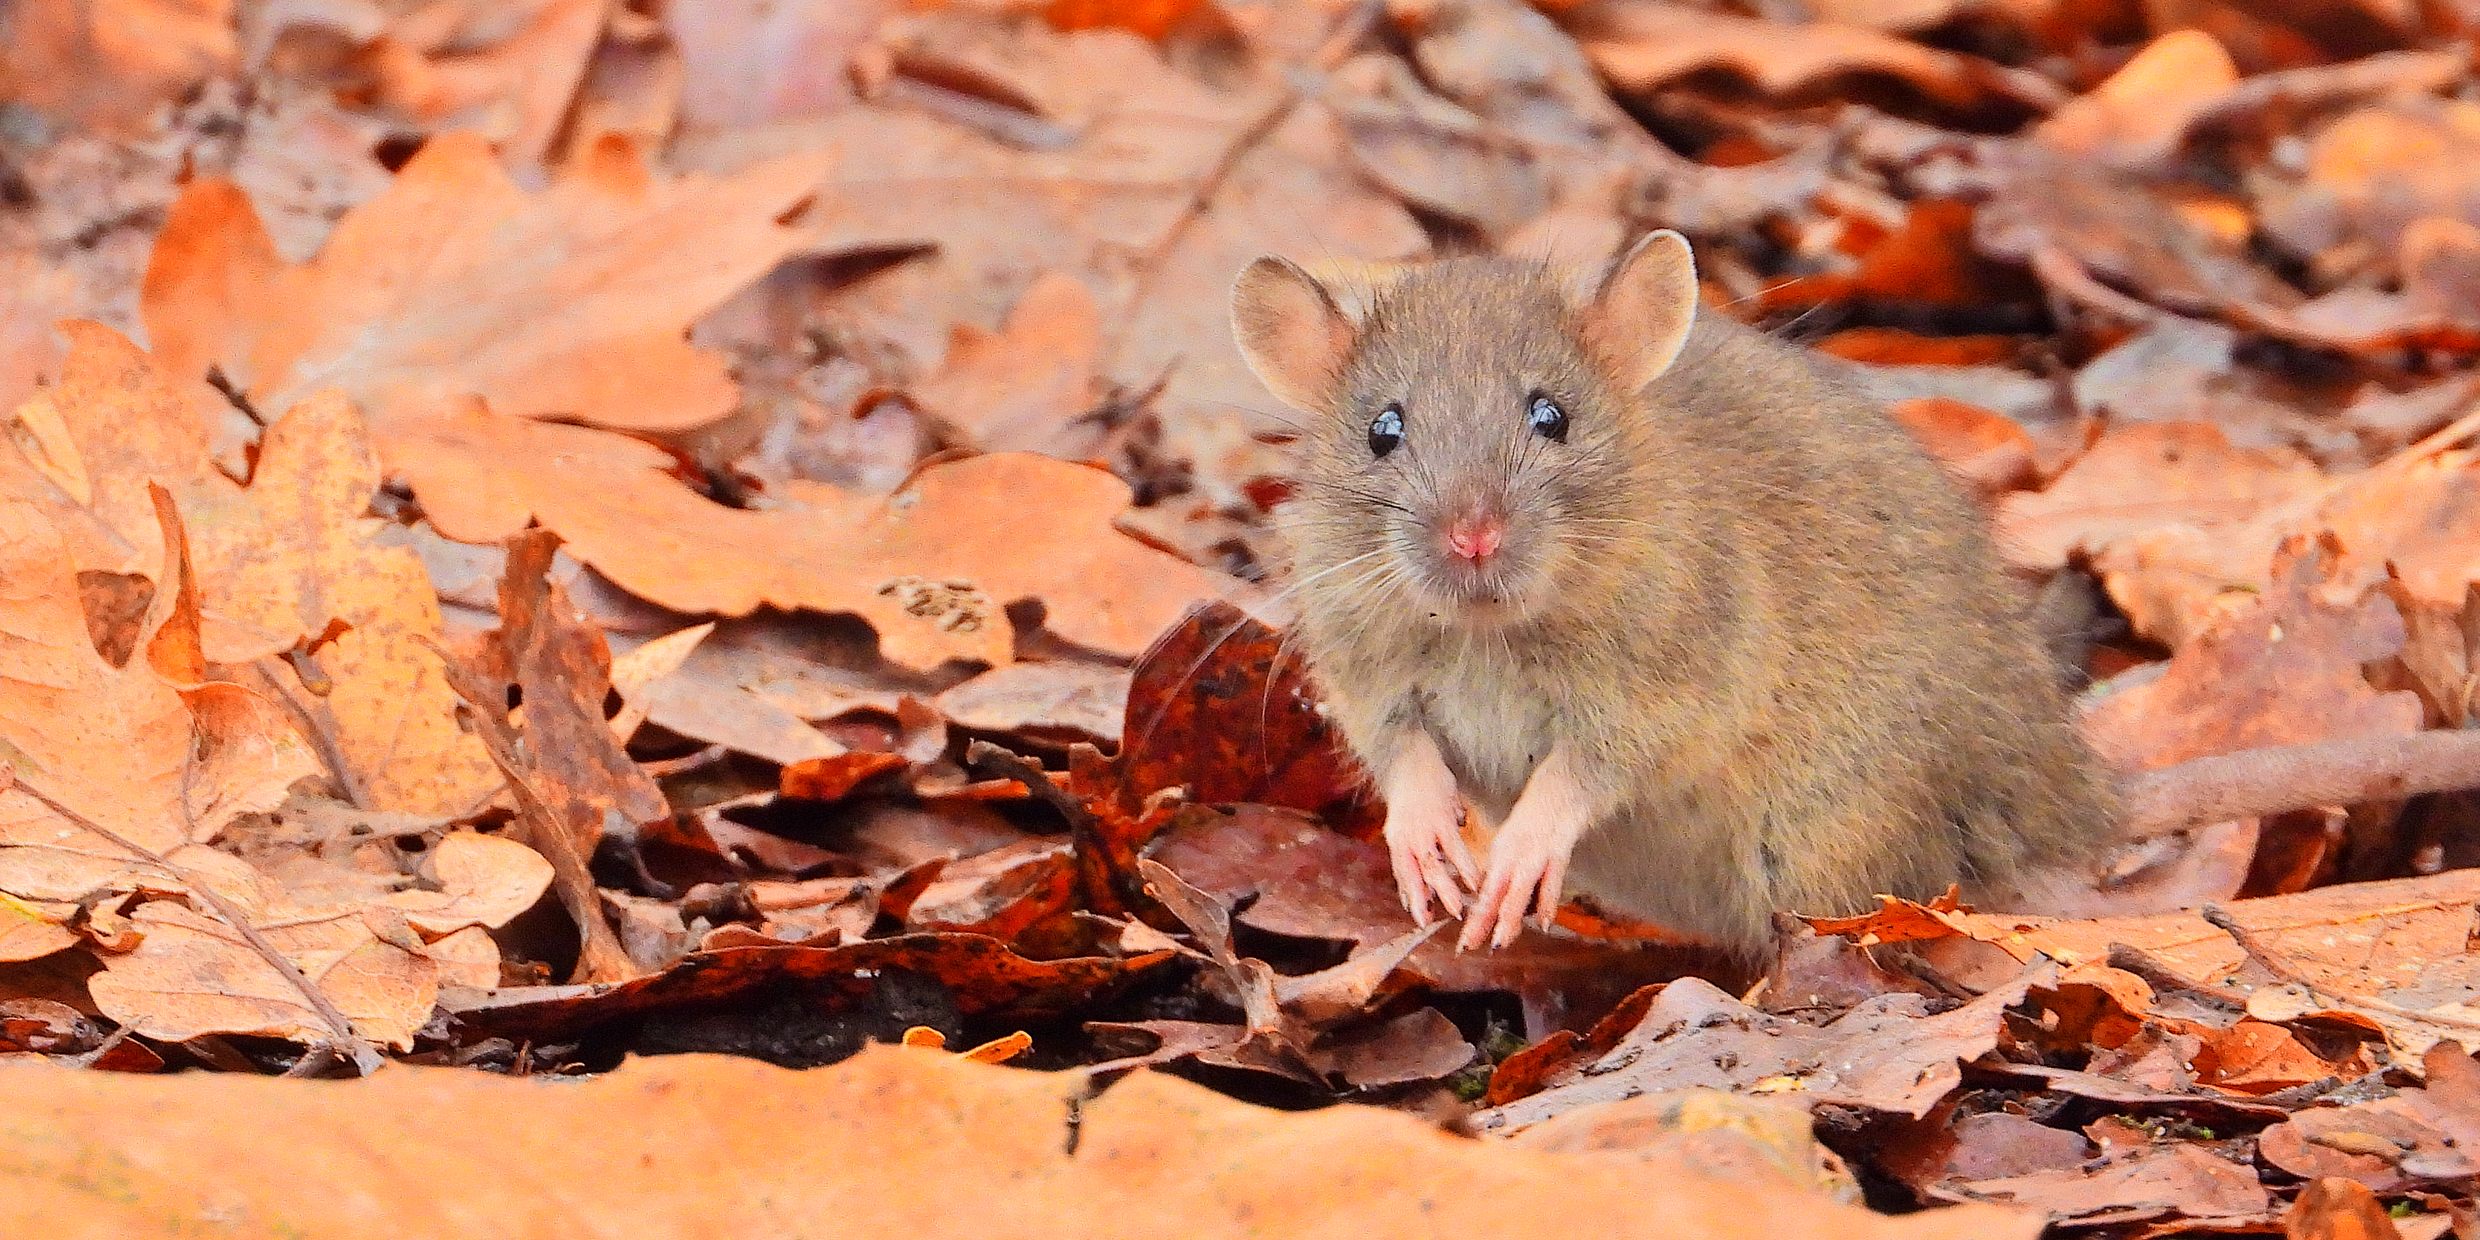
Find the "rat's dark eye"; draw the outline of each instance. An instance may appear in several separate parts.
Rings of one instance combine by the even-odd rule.
[[[1529,402],[1528,425],[1532,432],[1555,442],[1566,442],[1568,427],[1568,416],[1553,399],[1546,395],[1535,392]]]
[[[1404,431],[1402,412],[1399,406],[1389,403],[1371,423],[1368,434],[1368,442],[1374,457],[1381,459],[1403,443]]]

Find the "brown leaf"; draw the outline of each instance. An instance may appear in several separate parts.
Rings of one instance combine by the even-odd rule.
[[[496,140],[511,166],[544,162],[569,113],[588,59],[603,35],[608,7],[597,0],[541,0],[526,6],[518,24],[467,19],[463,29],[437,30],[439,9],[418,10],[396,17],[376,39],[355,50],[353,64],[371,77],[373,102],[434,128],[460,118],[484,118],[483,131]]]
[[[2323,1177],[2305,1185],[2284,1221],[2284,1233],[2288,1240],[2399,1240],[2399,1233],[2385,1209],[2366,1185],[2347,1178]]]
[[[2426,1124],[2403,1099],[2384,1098],[2348,1106],[2305,1110],[2259,1135],[2258,1155],[2272,1166],[2306,1179],[2350,1178],[2376,1192],[2396,1194],[2420,1184],[2467,1179],[2479,1171],[2464,1153],[2447,1145],[2445,1136]]]
[[[105,971],[88,982],[97,1005],[109,1017],[143,1035],[167,1041],[185,1041],[208,1033],[251,1034],[308,1042],[333,1036],[326,1020],[310,1006],[297,985],[232,927],[174,902],[158,900],[141,905],[130,917],[145,937],[133,953],[105,956]],[[401,1051],[411,1049],[414,1032],[430,1017],[440,967],[427,953],[378,935],[358,909],[302,910],[271,902],[247,912],[266,921],[259,933],[351,1020],[356,1034]]]
[[[1070,662],[1019,662],[981,673],[939,694],[930,704],[957,726],[988,732],[1028,732],[1044,736],[1068,735],[1109,744],[1119,742],[1133,677],[1127,669],[1096,663]]]
[[[641,157],[620,140],[598,149],[545,192],[529,197],[510,181],[477,135],[453,132],[430,140],[385,193],[347,215],[312,262],[266,274],[267,246],[246,200],[211,181],[199,182],[173,220],[182,225],[150,267],[144,310],[150,335],[181,358],[214,361],[263,408],[286,408],[318,388],[338,386],[365,409],[382,461],[426,496],[468,487],[491,447],[468,443],[468,456],[443,455],[434,430],[429,454],[407,452],[406,436],[421,434],[443,402],[472,395],[513,416],[565,418],[632,430],[680,430],[708,423],[729,411],[737,396],[720,360],[685,343],[686,324],[777,263],[798,242],[799,232],[775,221],[809,191],[824,166],[819,156],[789,157],[728,180],[652,181]],[[264,297],[227,300],[220,292],[272,275]]]
[[[1861,28],[1823,23],[1779,24],[1654,0],[1628,0],[1587,9],[1577,32],[1584,49],[1604,75],[1626,93],[1647,93],[1700,70],[1722,68],[1743,75],[1771,95],[1803,92],[1845,73],[1878,74],[1895,78],[1941,104],[1966,110],[1998,100],[2049,101],[2052,91],[1977,58],[1944,52]]]
[[[59,115],[65,120],[101,128],[137,131],[153,110],[236,65],[239,49],[230,0],[103,0],[97,3],[13,5],[0,36],[0,98]]]
[[[348,1083],[34,1073],[14,1098],[28,1154],[0,1180],[0,1222],[27,1235],[70,1213],[103,1234],[143,1235],[152,1221],[230,1211],[298,1235],[371,1236],[416,1231],[445,1240],[528,1237],[563,1230],[663,1239],[723,1233],[772,1240],[829,1217],[874,1232],[919,1224],[926,1205],[975,1234],[1174,1234],[1206,1240],[1254,1234],[1345,1235],[1377,1240],[1435,1234],[1441,1209],[1481,1235],[1621,1234],[1654,1218],[1682,1235],[1781,1240],[2034,1240],[2040,1220],[1978,1205],[1890,1219],[1802,1192],[1747,1192],[1682,1160],[1490,1149],[1379,1108],[1342,1106],[1304,1115],[1244,1104],[1161,1073],[1137,1073],[1095,1099],[1085,1074],[1017,1071],[905,1047],[871,1047],[841,1066],[801,1073],[716,1055],[633,1060],[612,1073],[559,1088],[462,1070],[410,1068]],[[741,1194],[685,1191],[664,1150],[704,1150],[727,1166],[767,1161],[783,1180],[761,1204]],[[435,1187],[457,1170],[495,1162],[597,1183],[553,1223],[514,1222],[541,1208],[540,1186],[517,1177],[478,1177],[448,1206]],[[76,1167],[128,1166],[121,1188],[101,1201],[77,1188]],[[270,1130],[286,1133],[288,1157],[259,1172],[200,1177],[196,1166],[256,1167]],[[853,1149],[886,1150],[867,1175],[852,1174]],[[1062,1115],[1084,1118],[1075,1150],[1059,1137]],[[148,1157],[167,1148],[188,1154],[176,1169]],[[376,1186],[363,1193],[333,1191],[359,1176]]]
[[[60,380],[19,416],[55,416],[66,437],[48,445],[50,463],[91,481],[71,496],[123,536],[135,557],[156,555],[162,543],[144,488],[151,477],[171,485],[192,530],[190,546],[200,580],[205,658],[218,663],[245,663],[292,647],[315,648],[318,669],[332,687],[321,698],[309,694],[290,670],[279,675],[282,688],[298,702],[316,701],[356,799],[372,809],[450,814],[471,809],[498,781],[480,747],[458,727],[438,657],[423,644],[441,631],[439,604],[417,556],[387,544],[368,509],[379,478],[361,418],[332,392],[313,397],[274,421],[262,437],[250,486],[236,486],[211,464],[192,404],[149,356],[106,327],[79,322],[64,327],[74,346]]]
[[[1973,206],[1952,199],[1926,199],[1910,204],[1900,226],[1884,231],[1856,250],[1849,270],[1796,278],[1767,288],[1755,306],[1760,309],[1799,308],[1858,299],[1951,306],[1973,306],[2003,299],[2020,299],[2026,291],[2021,278],[1980,257],[1973,246]]]
[[[1099,426],[1080,436],[1072,423],[1095,405],[1095,370],[1101,345],[1099,315],[1090,293],[1075,277],[1057,271],[1045,273],[1024,290],[1000,333],[989,333],[967,324],[956,327],[942,372],[913,391],[924,408],[953,429],[964,444],[986,451],[1032,451],[1077,460],[1091,455],[1099,443]]]
[[[1358,1089],[1378,1089],[1440,1079],[1465,1068],[1478,1054],[1453,1023],[1435,1009],[1424,1007],[1366,1029],[1356,1029],[1328,1039],[1312,1052],[1312,1061],[1325,1077]]]
[[[1364,947],[1388,942],[1415,929],[1396,894],[1383,846],[1339,835],[1297,812],[1243,803],[1224,813],[1202,810],[1175,818],[1147,853],[1228,907],[1254,895],[1237,920],[1270,933],[1353,942]],[[1408,956],[1404,967],[1432,979],[1439,991],[1504,990],[1517,994],[1525,1004],[1527,1028],[1537,1033],[1596,1020],[1639,987],[1700,966],[1714,969],[1719,963],[1679,947],[1578,939],[1527,928],[1512,945],[1485,953],[1457,953],[1449,940],[1429,939]]]
[[[576,972],[583,981],[615,982],[638,974],[614,936],[587,864],[607,829],[617,830],[633,849],[637,826],[668,814],[663,794],[623,750],[601,713],[608,690],[609,654],[599,631],[578,616],[562,590],[546,576],[557,537],[539,529],[512,541],[500,593],[500,625],[466,657],[448,662],[447,673],[516,801],[528,843],[550,861],[558,891],[583,942]]]
[[[1217,601],[1195,610],[1150,649],[1129,687],[1119,768],[1119,799],[1131,808],[1161,788],[1187,786],[1194,801],[1207,804],[1250,802],[1314,812],[1345,832],[1372,838],[1382,809],[1363,789],[1349,756],[1324,721],[1300,658],[1284,649],[1280,634],[1228,604]]]
[[[2260,1021],[2244,1020],[2206,1035],[2193,1064],[2199,1083],[2258,1096],[2331,1076],[2354,1080],[2367,1070],[2329,1063],[2300,1042],[2290,1030]]]
[[[1623,1151],[1643,1157],[1667,1152],[1685,1157],[1746,1192],[1824,1193],[1855,1204],[1861,1195],[1847,1170],[1813,1138],[1813,1119],[1807,1107],[1777,1096],[1748,1097],[1705,1088],[1646,1095],[1575,1111],[1537,1123],[1510,1139],[1518,1148],[1565,1152],[1593,1150]]]
[[[1955,480],[1968,488],[1986,504],[1994,504],[2003,494],[2030,486],[2035,478],[2035,443],[2015,421],[1974,405],[1941,397],[1900,401],[1888,409]]]
[[[910,905],[904,920],[910,930],[980,934],[1013,943],[1045,922],[1064,917],[1074,905],[1077,894],[1075,873],[1066,843],[1047,839],[1033,839],[950,862]]]
[[[2292,540],[2276,556],[2274,592],[2231,605],[2218,622],[2180,649],[2158,678],[2102,697],[2085,715],[2085,732],[2105,759],[2121,770],[2153,769],[2191,758],[2261,746],[2331,739],[2409,734],[2422,726],[2419,700],[2407,692],[2380,692],[2369,684],[2361,667],[2401,650],[2402,624],[2390,601],[2374,596],[2337,604],[2325,593],[2336,563],[2333,548]]]
[[[2297,452],[2285,449],[2237,450],[2217,427],[2191,423],[2127,425],[2108,432],[2045,491],[2007,497],[1998,514],[1998,536],[2009,560],[2026,567],[2058,568],[2077,550],[2097,551],[2128,535],[2164,525],[2196,526],[2211,531],[2240,523],[2263,508],[2289,499],[2321,482],[2321,471]]]
[[[873,778],[904,769],[911,764],[903,756],[891,753],[852,752],[829,757],[809,759],[786,766],[779,774],[779,793],[785,797],[827,802],[840,800],[852,794],[857,787]]]
[[[2170,1142],[2138,1148],[2095,1169],[2053,1169],[1997,1179],[1958,1183],[1935,1193],[1946,1200],[1995,1202],[2044,1210],[2053,1221],[2090,1225],[2129,1222],[2171,1216],[2205,1218],[2262,1214],[2270,1199],[2254,1172],[2195,1143]]]
[[[770,511],[731,510],[699,496],[669,476],[670,457],[645,444],[582,428],[539,424],[471,407],[433,419],[412,451],[477,472],[465,491],[424,497],[434,523],[452,538],[495,539],[525,527],[529,514],[560,533],[573,553],[637,596],[683,611],[743,615],[764,604],[858,614],[877,628],[884,657],[908,668],[932,668],[947,660],[1010,662],[1014,646],[1004,606],[1024,598],[1045,602],[1048,628],[1071,642],[1121,657],[1133,657],[1195,600],[1245,592],[1229,579],[1157,551],[1109,528],[1131,495],[1126,484],[1100,470],[1023,453],[975,457],[927,467],[893,497],[860,496],[818,484],[788,483]]]
[[[1998,1111],[1948,1118],[1941,1107],[1922,1120],[1902,1126],[1892,1144],[1877,1151],[1877,1163],[1917,1192],[1951,1180],[1988,1180],[2074,1168],[2087,1162],[2094,1153],[2094,1144],[2075,1131],[2048,1126],[2021,1115]]]
[[[1997,1045],[2004,1009],[2021,1000],[2030,986],[2054,981],[2055,973],[2044,966],[2022,972],[2015,980],[1949,1012],[1930,1016],[1921,995],[1889,995],[1863,1004],[1821,1028],[1747,1007],[1698,978],[1684,978],[1663,988],[1635,1029],[1608,1054],[1540,1093],[1476,1115],[1473,1122],[1484,1132],[1514,1131],[1580,1107],[1641,1093],[1696,1087],[1797,1095],[1804,1100],[1917,1116],[1925,1114],[1961,1081],[1959,1063],[1975,1059]]]
[[[409,924],[429,937],[442,937],[468,927],[498,928],[536,905],[553,877],[548,863],[535,851],[513,841],[471,831],[456,831],[446,834],[429,858],[429,875],[436,888],[398,891],[378,901],[401,912]]]
[[[295,780],[317,769],[315,760],[275,707],[236,685],[216,683],[179,691],[142,658],[115,669],[89,641],[75,573],[55,530],[40,512],[23,503],[0,503],[0,577],[10,588],[0,598],[0,628],[12,635],[12,675],[0,684],[0,740],[8,744],[15,783],[29,784],[120,838],[112,842],[65,821],[19,786],[0,791],[0,891],[35,899],[78,900],[97,890],[125,889],[149,859],[161,859],[191,840],[207,840],[242,811],[273,807]],[[147,627],[158,629],[174,609],[174,591],[162,591]]]
[[[1336,69],[1336,89],[1327,96],[1353,157],[1390,191],[1426,211],[1471,226],[1490,238],[1505,238],[1549,206],[1549,188],[1540,157],[1522,143],[1460,105],[1431,91],[1401,57],[1368,53],[1346,62]]]
[[[2173,30],[2147,45],[2116,74],[2067,104],[2034,129],[2033,137],[2072,155],[2126,168],[2146,168],[2172,155],[2193,119],[2239,82],[2239,73],[2221,44],[2202,29]]]

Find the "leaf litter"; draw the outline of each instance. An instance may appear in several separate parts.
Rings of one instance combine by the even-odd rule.
[[[524,1141],[529,1176],[577,1175],[683,1083],[887,1160],[901,1144],[848,1099],[892,1091],[953,1120],[945,1196],[1018,1167],[979,1207],[994,1230],[1075,1216],[1361,1234],[1414,1227],[1419,1203],[1533,1232],[1658,1212],[1698,1234],[2470,1234],[2480,1103],[2473,756],[2475,228],[2469,15],[2452,6],[1684,5],[1657,0],[833,6],[96,2],[0,13],[0,582],[0,1041],[55,1152],[215,1157],[231,1107],[296,1108],[300,1145],[413,1170],[484,1134]],[[1653,225],[1689,232],[1716,312],[1801,339],[1890,409],[1986,508],[2016,573],[2096,601],[2074,659],[2095,748],[2172,805],[2142,817],[2080,918],[2005,917],[1940,902],[1790,912],[1762,970],[1578,904],[1494,954],[1457,954],[1398,907],[1364,790],[1280,634],[1287,427],[1240,363],[1224,323],[1230,275],[1265,251],[1351,266],[1480,249],[1590,255]],[[399,1233],[335,1194],[287,1205],[280,1176],[236,1171],[212,1204],[190,1182],[147,1182],[160,1217],[233,1208],[321,1234]],[[631,1177],[634,1232],[710,1224],[729,1183]],[[2293,795],[2216,814],[2193,788],[2223,761],[2273,766]],[[10,1209],[33,1221],[104,1207],[29,1161]],[[806,1178],[822,1207],[919,1219],[845,1170]],[[464,1099],[465,1124],[386,1135],[419,1093]],[[1321,1169],[1235,1179],[1220,1152],[1299,1150]],[[556,1105],[492,1074],[607,1076]],[[283,1092],[246,1074],[367,1075],[359,1091]],[[679,1051],[821,1068],[782,1103],[783,1078]],[[1156,1181],[1090,1169],[1110,1149],[1145,1150]]]

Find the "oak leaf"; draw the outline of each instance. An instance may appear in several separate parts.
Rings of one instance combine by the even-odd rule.
[[[452,813],[469,809],[498,782],[478,744],[459,728],[438,658],[418,640],[440,632],[440,605],[418,557],[407,548],[382,544],[382,525],[369,511],[380,478],[361,417],[333,391],[312,396],[267,427],[250,484],[236,485],[210,463],[206,440],[186,391],[122,336],[96,323],[69,323],[62,328],[73,348],[61,379],[18,412],[21,425],[48,418],[62,430],[46,441],[42,464],[74,484],[61,488],[129,550],[85,569],[149,572],[163,548],[146,487],[155,478],[172,488],[190,531],[190,550],[200,576],[205,660],[236,665],[295,647],[311,649],[333,689],[323,697],[344,777],[368,809]],[[276,673],[289,692],[300,692],[293,671]]]

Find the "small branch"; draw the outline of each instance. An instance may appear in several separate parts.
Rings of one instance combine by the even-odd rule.
[[[528,843],[554,866],[554,888],[579,931],[580,955],[573,981],[617,982],[639,975],[601,908],[601,896],[572,828],[520,771],[505,720],[488,717],[452,675],[451,682],[460,694],[459,708],[472,720],[486,752],[503,777],[518,808],[518,820]]]
[[[364,1066],[376,1058],[353,1028],[350,1020],[296,965],[269,941],[241,910],[232,904],[203,879],[106,828],[25,781],[19,774],[10,785],[72,823],[181,881],[189,893],[202,901],[298,990],[310,1007],[328,1027],[335,1046],[354,1048],[346,1057]]]
[[[2219,905],[2207,904],[2198,911],[2203,919],[2231,936],[2250,959],[2282,982],[2298,986],[2315,996],[2336,1004],[2441,1027],[2480,1031],[2480,1021],[2401,1007],[2381,999],[2338,991],[2311,979],[2270,951],[2260,940]]]
[[[2109,287],[2094,277],[2082,262],[2057,245],[2044,243],[2031,254],[2029,264],[2034,274],[2049,291],[2077,305],[2141,326],[2148,326],[2166,319],[2181,317]]]
[[[2406,736],[2335,741],[2263,748],[2193,760],[2127,777],[2121,782],[2124,801],[2123,838],[2138,840],[2220,822],[2324,806],[2344,806],[2431,793],[2480,788],[2480,731],[2436,730]]]
[[[347,802],[358,809],[371,809],[371,801],[361,780],[343,756],[334,714],[323,698],[304,703],[282,676],[277,675],[270,665],[275,656],[265,656],[249,665],[253,671],[295,717],[300,731],[318,754]]]

